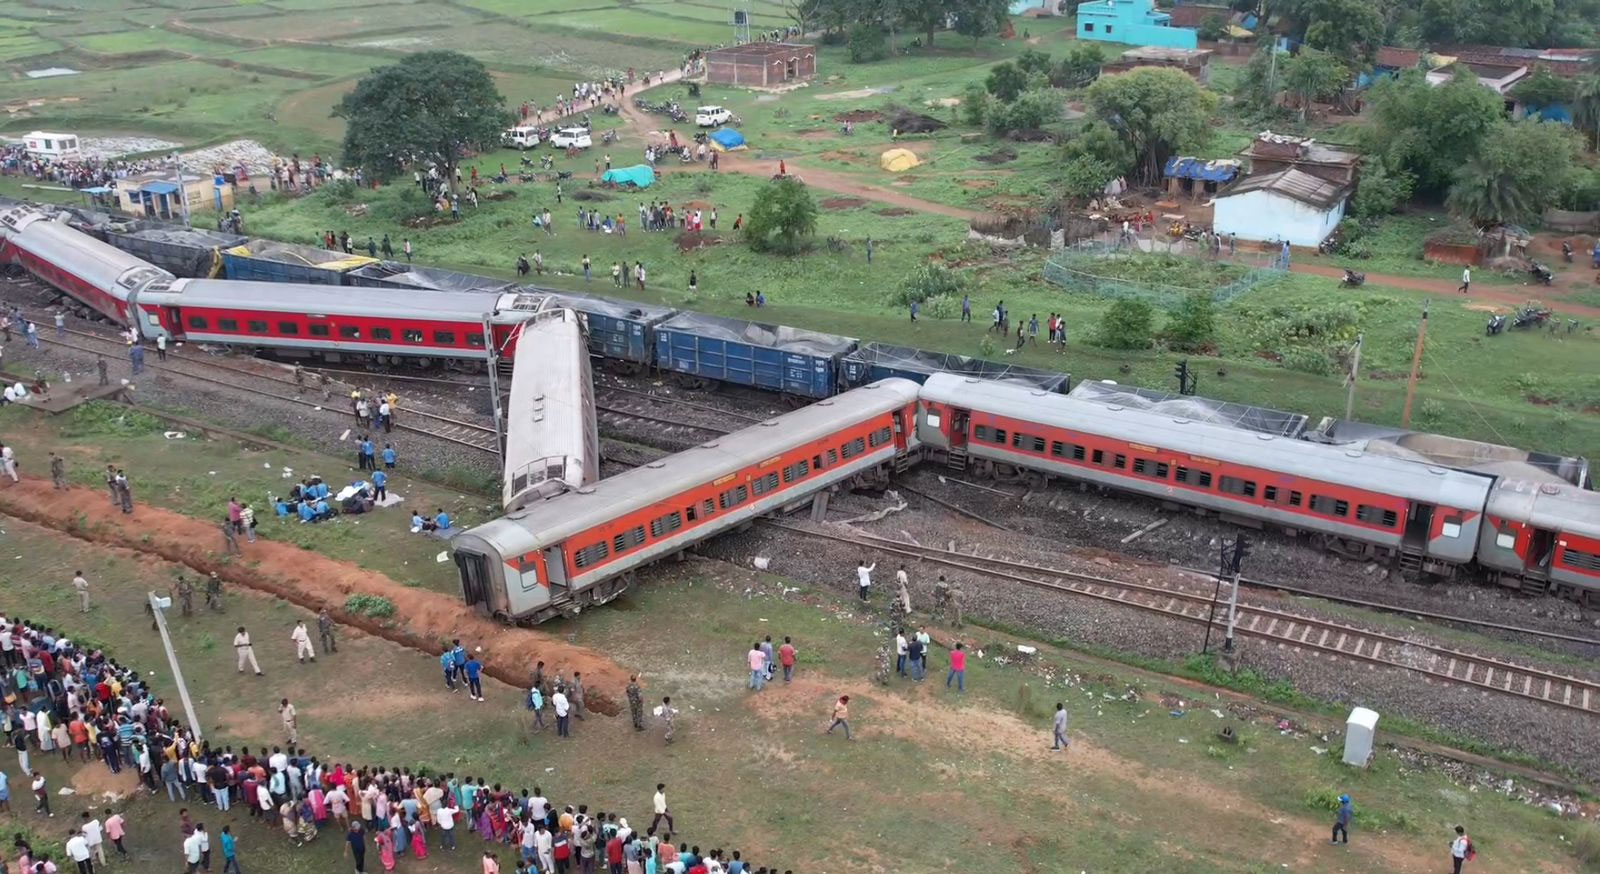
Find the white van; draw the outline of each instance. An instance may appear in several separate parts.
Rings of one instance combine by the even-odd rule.
[[[537,147],[541,141],[540,133],[537,127],[529,126],[522,126],[509,129],[503,132],[502,139],[506,145],[523,150]]]
[[[592,147],[591,132],[586,128],[574,127],[557,130],[549,139],[553,148],[577,148],[582,149]]]
[[[696,109],[695,120],[696,125],[700,127],[716,127],[727,123],[732,117],[731,111],[719,106],[701,106]]]

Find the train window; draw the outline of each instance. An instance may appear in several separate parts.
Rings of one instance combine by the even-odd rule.
[[[218,329],[222,331],[235,332],[239,331],[237,320],[231,319],[219,319],[218,324]]]
[[[735,488],[722,492],[719,496],[718,501],[721,508],[725,510],[739,505],[745,502],[748,498],[749,493],[746,486],[740,485]]]
[[[581,568],[603,561],[609,554],[609,546],[604,540],[579,550],[575,554],[573,559],[575,566]]]
[[[1127,465],[1127,457],[1120,453],[1115,455],[1113,467],[1117,469],[1126,469]]]
[[[1212,474],[1208,471],[1178,466],[1175,477],[1178,482],[1203,488],[1209,488],[1212,483]]]
[[[402,329],[402,340],[407,343],[422,343],[424,340],[424,334],[421,330],[415,329]]]
[[[650,528],[652,538],[659,538],[671,532],[679,530],[683,523],[682,515],[677,510],[651,521]]]
[[[975,426],[973,433],[974,439],[982,441],[988,441],[992,440],[992,429],[984,425]]]
[[[392,330],[388,328],[380,328],[372,329],[372,339],[382,341],[392,341]]]
[[[698,519],[698,515],[696,505],[692,504],[684,508],[684,512],[686,517],[689,522],[694,522]]]
[[[208,323],[205,318],[196,316],[189,316],[187,320],[189,329],[200,330],[204,330],[208,328]]]
[[[1569,548],[1562,548],[1562,563],[1571,568],[1600,571],[1600,554],[1592,554]]]
[[[1092,462],[1097,465],[1104,465],[1104,454],[1102,450],[1097,449],[1093,451]]]
[[[1263,495],[1266,502],[1272,503],[1276,503],[1278,499],[1278,491],[1277,487],[1268,485],[1264,489]]]
[[[1229,476],[1222,476],[1219,485],[1219,489],[1224,492],[1253,498],[1256,494],[1256,483]]]
[[[299,332],[299,325],[293,322],[280,321],[278,324],[278,332],[283,335],[297,335]]]
[[[1349,505],[1347,501],[1341,500],[1337,500],[1335,503],[1334,515],[1341,517],[1345,517],[1349,515]]]
[[[475,348],[483,348],[485,344],[485,339],[483,333],[469,332],[466,337],[468,346]]]
[[[701,511],[701,515],[705,517],[709,517],[715,512],[715,505],[713,501],[709,499],[707,499],[700,502]]]
[[[308,327],[309,335],[316,337],[328,337],[330,333],[329,325],[320,324],[310,324]]]
[[[645,542],[645,527],[641,525],[615,535],[612,541],[613,550],[615,554],[620,554],[629,549],[637,547]]]
[[[1072,459],[1079,461],[1083,461],[1086,456],[1086,448],[1081,445],[1073,445]]]
[[[339,337],[347,339],[359,339],[360,333],[358,327],[350,326],[340,326],[338,329]]]
[[[826,453],[826,466],[830,468],[838,464],[839,456],[837,450],[829,449]]]
[[[435,331],[433,334],[433,340],[436,345],[455,346],[457,342],[455,333],[446,331]]]
[[[865,451],[865,441],[861,438],[857,438],[841,446],[841,453],[842,457],[848,459]]]
[[[1003,429],[994,429],[993,442],[999,445],[1004,445],[1007,441],[1007,432]]]
[[[257,320],[248,320],[247,325],[249,333],[256,334],[267,334],[269,329],[267,321]]]
[[[1170,468],[1166,463],[1140,458],[1136,458],[1134,462],[1134,472],[1143,475],[1161,479],[1167,479]]]
[[[1303,497],[1301,492],[1296,490],[1291,490],[1289,501],[1290,505],[1297,507],[1302,505]]]
[[[1335,515],[1336,499],[1327,496],[1313,495],[1310,501],[1310,509],[1314,512],[1325,515]]]
[[[1046,447],[1046,442],[1044,438],[1040,437],[1030,437],[1026,439],[1032,442],[1028,448],[1037,453],[1044,454]]]
[[[779,473],[773,472],[752,481],[751,486],[753,493],[759,496],[769,491],[777,490],[779,483]]]
[[[1395,511],[1369,505],[1358,505],[1357,509],[1356,518],[1360,521],[1372,524],[1376,524],[1391,528],[1396,527],[1398,519]]]
[[[1457,538],[1461,536],[1464,517],[1458,513],[1444,518],[1441,528],[1441,533],[1443,537]]]
[[[1050,454],[1054,457],[1063,457],[1065,452],[1065,444],[1059,441],[1052,441],[1050,445]]]
[[[873,432],[868,438],[869,446],[876,447],[889,443],[892,438],[891,430],[885,427]]]

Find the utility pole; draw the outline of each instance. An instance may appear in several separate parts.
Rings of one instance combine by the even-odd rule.
[[[170,667],[177,685],[188,723],[197,741],[203,739],[203,729],[196,715],[190,695],[166,623],[164,610],[170,608],[172,601],[170,597],[161,597],[151,590],[148,594],[149,603],[166,652]]]
[[[1425,338],[1427,328],[1429,301],[1425,299],[1419,324],[1413,358],[1404,405],[1402,419],[1402,427],[1409,428],[1412,408],[1424,350]]]
[[[178,188],[178,196],[182,211],[183,220],[186,227],[191,226],[190,210],[187,200],[187,195],[181,162],[181,157],[174,154],[174,166]]]
[[[1358,376],[1363,342],[1363,334],[1358,333],[1354,346],[1352,363],[1347,378],[1347,400],[1344,419],[1348,420],[1352,419],[1355,393]]]
[[[1227,653],[1232,653],[1234,649],[1238,594],[1241,576],[1242,562],[1249,554],[1250,546],[1248,538],[1243,532],[1236,537],[1231,562],[1231,590],[1228,608],[1226,632],[1223,649]]]
[[[505,413],[502,405],[498,375],[499,367],[502,360],[501,351],[496,343],[493,331],[494,325],[491,319],[491,315],[486,313],[482,319],[483,335],[486,339],[485,346],[487,354],[487,372],[489,379],[489,390],[496,437],[495,445],[498,462],[503,469],[505,461],[505,432],[506,426]],[[508,344],[514,340],[520,332],[520,325],[508,336]]]

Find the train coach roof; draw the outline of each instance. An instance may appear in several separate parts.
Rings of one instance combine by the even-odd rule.
[[[1486,477],[1408,461],[1174,416],[1021,388],[990,381],[936,374],[922,387],[924,400],[1080,432],[1154,446],[1168,451],[1258,467],[1321,482],[1331,482],[1455,508],[1482,508],[1491,481]]]
[[[1228,402],[1192,395],[1174,395],[1168,392],[1098,380],[1083,381],[1069,393],[1071,397],[1107,405],[1114,405],[1252,431],[1297,438],[1304,430],[1308,417],[1304,414]]]
[[[677,309],[635,301],[614,299],[603,296],[569,292],[560,292],[535,286],[525,286],[523,290],[552,295],[560,304],[587,314],[592,313],[618,318],[652,323],[662,321],[676,314]]]
[[[1590,537],[1600,538],[1600,493],[1584,490],[1572,485],[1528,480],[1500,479],[1490,493],[1486,511],[1492,516],[1528,522],[1537,528]]]
[[[931,374],[945,372],[996,380],[1058,392],[1063,391],[1070,381],[1070,375],[1028,367],[991,361],[953,353],[945,353],[874,342],[861,344],[846,360],[857,360],[897,370]]]
[[[350,270],[348,276],[357,284],[362,284],[362,280],[374,280],[389,284],[411,288],[447,292],[474,291],[506,292],[518,288],[514,283],[494,278],[391,261],[382,261]]]
[[[791,412],[602,480],[592,486],[534,505],[466,532],[517,552],[558,543],[574,533],[588,530],[774,456],[785,447],[802,445],[836,434],[842,422],[880,414],[917,401],[918,384],[904,379],[885,379]],[[662,512],[680,508],[662,503]]]
[[[854,339],[796,328],[689,312],[680,312],[657,327],[662,330],[673,330],[730,341],[827,357],[838,355],[852,350],[858,342]]]
[[[141,302],[193,307],[209,307],[255,311],[378,316],[432,320],[477,321],[494,309],[501,296],[485,292],[451,292],[417,291],[407,293],[402,300],[381,290],[316,284],[193,279],[173,282],[171,300],[159,300],[153,295],[141,296]]]

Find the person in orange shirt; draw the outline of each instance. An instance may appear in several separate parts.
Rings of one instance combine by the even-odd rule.
[[[846,740],[852,739],[850,726],[848,720],[848,711],[849,695],[842,695],[834,705],[831,723],[825,733],[830,735],[835,728],[842,726]]]
[[[89,732],[88,727],[79,715],[74,717],[67,726],[71,742],[78,748],[81,760],[87,762],[91,760]]]

